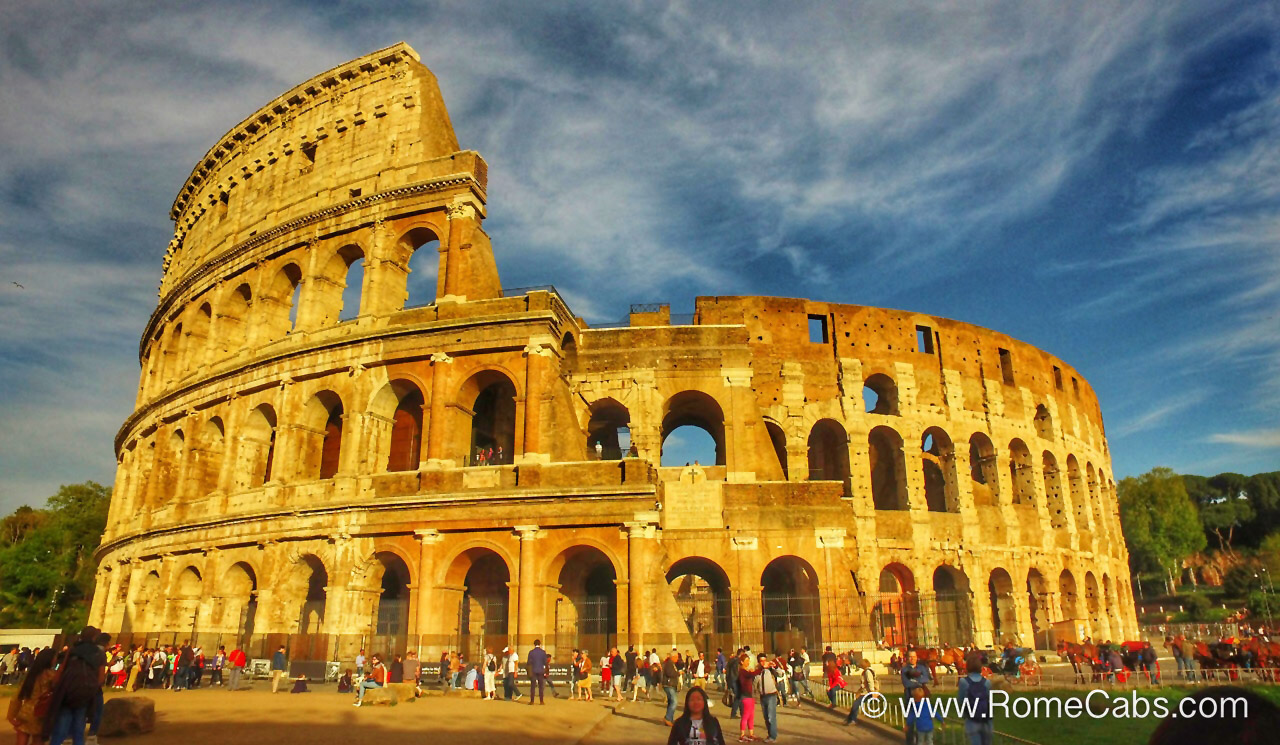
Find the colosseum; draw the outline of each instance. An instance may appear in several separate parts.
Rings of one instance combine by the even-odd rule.
[[[348,660],[359,650],[521,649],[540,638],[559,657],[576,646],[603,653],[609,645],[779,648],[826,645],[869,652],[905,643],[1049,646],[1060,638],[1136,639],[1135,611],[1101,411],[1089,383],[1066,362],[995,331],[914,312],[779,297],[699,296],[689,316],[662,304],[633,306],[625,322],[594,325],[577,316],[552,286],[503,288],[487,232],[487,162],[459,147],[435,77],[403,42],[329,70],[284,93],[235,126],[200,159],[175,199],[159,302],[141,338],[138,401],[115,439],[118,468],[90,621],[138,642],[182,640],[245,645],[255,654],[287,643],[295,660]],[[691,427],[714,443],[703,463],[663,450],[670,434]]]

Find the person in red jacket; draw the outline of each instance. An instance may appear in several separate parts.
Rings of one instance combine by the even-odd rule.
[[[243,650],[237,647],[228,655],[227,661],[231,669],[228,690],[233,691],[238,690],[242,674],[247,662],[246,656]]]

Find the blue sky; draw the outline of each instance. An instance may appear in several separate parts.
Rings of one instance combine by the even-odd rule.
[[[161,259],[172,230],[166,211],[193,164],[222,133],[278,93],[334,65],[402,39],[411,43],[439,78],[461,144],[483,153],[490,165],[490,230],[506,286],[555,283],[577,311],[594,320],[620,318],[630,302],[671,302],[674,312],[689,312],[697,294],[774,294],[911,309],[992,327],[1048,350],[1079,368],[1101,397],[1117,475],[1135,474],[1160,464],[1199,473],[1280,469],[1280,10],[1267,2],[659,3],[39,3],[21,0],[0,7],[0,508],[40,502],[62,483],[113,479],[112,437],[134,403],[137,340],[156,299]]]

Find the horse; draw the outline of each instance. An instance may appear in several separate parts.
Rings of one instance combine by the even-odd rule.
[[[1099,678],[1093,669],[1093,661],[1098,659],[1097,647],[1091,643],[1081,644],[1060,640],[1057,646],[1057,652],[1061,658],[1071,664],[1074,675],[1074,682],[1082,684],[1087,682],[1082,667],[1083,663],[1089,663],[1095,680]]]

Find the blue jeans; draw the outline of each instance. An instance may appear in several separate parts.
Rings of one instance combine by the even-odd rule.
[[[84,745],[85,733],[85,725],[88,711],[88,707],[82,707],[74,709],[63,707],[59,711],[54,721],[50,734],[49,742],[61,743],[70,736],[73,745]]]
[[[761,697],[760,702],[768,732],[768,737],[776,740],[778,736],[778,723],[777,719],[779,700],[779,695],[773,694],[766,694]]]
[[[731,714],[731,718],[741,716],[743,710],[742,699],[738,684],[735,680],[730,682],[730,690],[732,695]]]
[[[845,720],[846,724],[857,721],[861,704],[868,695],[865,694],[861,695],[855,696],[850,712]]]
[[[799,691],[802,686],[812,701],[815,698],[811,689],[809,681],[807,677],[802,677],[794,680],[793,683],[793,687],[798,701],[799,698]]]
[[[668,686],[663,686],[663,690],[666,696],[667,704],[665,719],[669,722],[674,722],[675,718],[676,704],[676,691],[674,687]]]
[[[89,718],[89,734],[96,737],[101,722],[104,704],[104,696],[100,687],[96,696],[96,700],[90,711]]]
[[[359,686],[357,694],[357,700],[362,701],[366,691],[369,689],[382,687],[383,685],[371,679],[365,679]]]
[[[964,724],[964,731],[969,740],[970,745],[991,745],[993,740],[994,728],[993,720],[976,721],[974,720],[966,720]]]

